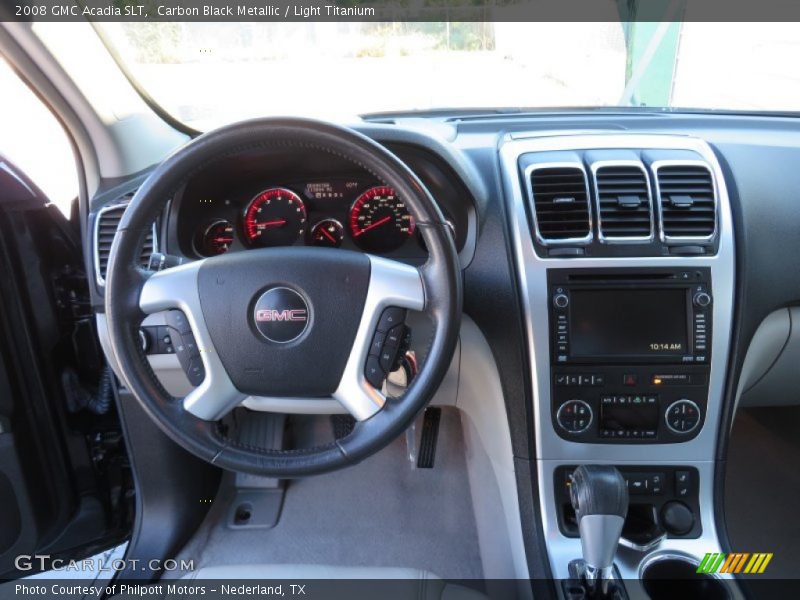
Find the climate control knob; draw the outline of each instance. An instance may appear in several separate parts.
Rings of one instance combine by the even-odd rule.
[[[696,429],[700,422],[700,410],[696,403],[687,399],[681,399],[669,405],[665,414],[666,424],[669,430],[674,433],[683,435],[690,433]]]
[[[589,404],[582,400],[575,399],[567,401],[561,405],[557,412],[556,419],[561,428],[569,433],[574,434],[582,433],[588,429],[591,424],[593,417],[593,413]]]

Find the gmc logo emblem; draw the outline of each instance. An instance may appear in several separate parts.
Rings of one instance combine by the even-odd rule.
[[[256,311],[256,321],[263,322],[280,322],[284,321],[297,322],[305,322],[307,319],[307,311],[302,309],[286,310],[263,309]]]

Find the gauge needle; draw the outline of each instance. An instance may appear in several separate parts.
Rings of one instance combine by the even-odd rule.
[[[377,227],[382,225],[387,222],[393,218],[391,216],[387,216],[364,228],[357,232],[354,237],[357,237],[366,232]]]
[[[330,234],[327,230],[323,228],[323,229],[320,230],[331,242],[336,243],[337,241],[334,237],[334,236]]]
[[[259,223],[258,226],[261,228],[273,226],[280,226],[286,224],[286,219],[276,219],[278,220],[268,221],[263,223]]]

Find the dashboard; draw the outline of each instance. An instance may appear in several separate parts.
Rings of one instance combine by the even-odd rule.
[[[581,554],[565,494],[565,471],[587,462],[614,464],[656,491],[635,498],[659,516],[669,503],[682,502],[692,512],[692,527],[670,532],[659,548],[697,557],[720,548],[718,487],[724,477],[718,463],[737,402],[737,381],[753,338],[765,318],[782,310],[787,334],[765,336],[775,360],[793,339],[790,314],[800,302],[800,262],[791,259],[797,252],[800,127],[793,118],[693,115],[554,114],[432,118],[429,132],[417,134],[412,123],[362,124],[358,128],[397,154],[426,184],[453,229],[464,270],[464,312],[486,338],[499,372],[519,488],[536,491],[521,514],[527,543],[540,545],[528,558],[531,574],[565,577],[569,559]],[[426,260],[415,221],[398,197],[368,174],[327,156],[283,157],[263,154],[224,160],[187,181],[174,195],[158,226],[158,251],[194,258],[267,246],[320,244],[373,253],[414,263]],[[625,578],[640,576],[642,556],[632,554],[619,564]],[[121,194],[118,188],[94,200],[90,219]],[[758,383],[773,363],[754,366],[746,379]],[[788,366],[769,388],[786,389]],[[100,293],[93,302],[103,312]]]

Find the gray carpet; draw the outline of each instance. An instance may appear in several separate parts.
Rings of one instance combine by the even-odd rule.
[[[244,530],[231,528],[223,520],[227,507],[217,502],[200,530],[180,554],[180,558],[195,559],[196,567],[230,564],[277,564],[308,563],[338,565],[411,567],[428,570],[447,579],[481,578],[483,574],[465,460],[461,423],[456,410],[443,410],[434,469],[415,469],[407,459],[405,441],[401,439],[359,465],[330,474],[292,481],[288,485],[280,521],[273,529]],[[305,444],[322,441],[331,435],[330,420],[326,417],[294,422],[291,437]]]
[[[769,408],[741,410],[735,420],[728,456],[725,487],[725,514],[732,550],[739,552],[773,552],[774,556],[765,574],[773,578],[800,578],[797,560],[800,550],[800,407]]]

